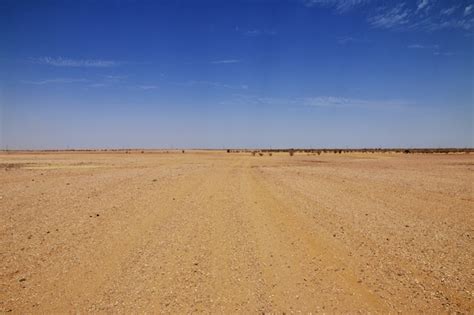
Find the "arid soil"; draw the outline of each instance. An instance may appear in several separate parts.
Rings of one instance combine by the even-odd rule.
[[[309,155],[298,153],[291,158],[287,153],[259,156],[243,153],[190,151],[186,152],[104,153],[14,153],[0,155],[0,312],[27,313],[99,312],[118,313],[184,313],[197,312],[226,313],[371,312],[380,313],[449,312],[474,313],[474,154],[415,154],[365,153]]]

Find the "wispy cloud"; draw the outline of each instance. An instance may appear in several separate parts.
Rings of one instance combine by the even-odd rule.
[[[446,57],[457,55],[457,54],[453,52],[448,52],[450,51],[446,52],[436,51],[433,54],[433,55],[438,56],[448,56]]]
[[[357,38],[349,36],[344,36],[346,37],[339,37],[337,40],[338,43],[342,45],[345,45],[351,43],[367,43],[371,42],[371,41],[367,39]]]
[[[239,90],[237,89],[246,90],[248,89],[248,85],[244,84],[236,85],[231,85],[220,82],[210,81],[200,81],[192,80],[180,85],[190,86],[194,86],[198,85],[212,87],[219,88],[234,89]]]
[[[364,5],[372,1],[370,0],[303,0],[303,4],[308,7],[320,6],[331,7],[335,7],[338,12],[343,13],[351,10],[359,6]]]
[[[336,108],[353,108],[376,109],[404,109],[413,104],[414,103],[400,100],[371,100],[363,99],[349,98],[334,96],[319,96],[317,97],[313,97],[305,98],[301,99],[303,104],[307,106],[313,107]]]
[[[264,30],[256,29],[252,29],[244,32],[244,35],[251,37],[255,37],[267,35],[268,36],[272,36],[276,35],[276,32],[271,30]]]
[[[471,4],[471,5],[466,6],[464,10],[464,16],[472,15],[470,14],[472,13],[474,9],[474,5]]]
[[[431,0],[419,0],[415,7],[402,3],[392,6],[381,7],[377,9],[377,13],[368,17],[368,22],[373,26],[377,28],[405,30],[417,30],[434,31],[444,29],[453,29],[472,30],[474,27],[474,19],[471,15],[474,10],[474,5],[469,5],[455,14],[459,6],[441,7],[442,3]]]
[[[374,100],[342,97],[338,96],[321,96],[307,97],[285,98],[261,96],[238,94],[234,94],[230,100],[223,101],[219,104],[229,106],[273,106],[293,108],[296,107],[307,107],[335,109],[348,109],[353,108],[358,109],[381,110],[396,110],[407,109],[414,105],[414,102],[399,100]]]
[[[429,0],[419,0],[418,3],[417,7],[417,11],[429,9],[430,5],[429,6],[430,2]]]
[[[212,64],[229,64],[240,63],[240,60],[236,59],[226,59],[222,60],[216,60],[209,62]]]
[[[151,90],[158,89],[158,86],[154,85],[140,85],[136,86],[137,89],[146,90]]]
[[[96,88],[98,88],[110,86],[110,84],[102,83],[93,83],[95,84],[90,84],[89,87]]]
[[[362,0],[300,0],[306,6],[310,8],[315,7],[324,7],[335,8],[338,13],[346,13],[351,10],[356,8],[363,7],[366,14],[367,21],[372,27],[381,29],[409,31],[410,30],[421,30],[430,32],[444,29],[461,30],[470,31],[474,29],[474,4],[453,4],[446,6],[447,1],[430,0],[402,1],[398,2],[394,1]],[[345,44],[351,42],[350,38],[339,40],[340,44]],[[377,7],[369,6],[368,3],[377,5],[383,3]]]
[[[380,8],[379,13],[369,18],[368,20],[371,25],[375,27],[389,29],[398,27],[409,24],[410,13],[410,9],[406,8],[404,2],[394,7],[389,9],[385,8]]]
[[[129,76],[123,75],[106,75],[103,77],[107,80],[114,81],[120,81],[125,79]]]
[[[446,15],[448,16],[453,14],[459,7],[460,6],[455,6],[447,8],[441,10],[440,13],[442,15]]]
[[[50,57],[46,56],[48,57],[30,58],[30,61],[34,63],[47,65],[59,67],[97,67],[101,68],[106,67],[113,67],[119,65],[119,63],[115,61],[107,60],[102,60],[80,59],[73,59],[61,57]]]
[[[72,83],[76,83],[89,82],[89,80],[81,78],[54,78],[56,79],[36,80],[23,80],[20,82],[27,84],[39,85],[52,84]]]
[[[414,49],[438,49],[439,47],[439,45],[432,45],[416,44],[412,44],[407,46],[409,47],[407,48]]]

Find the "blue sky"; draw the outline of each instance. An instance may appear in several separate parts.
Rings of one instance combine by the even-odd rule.
[[[0,5],[0,98],[1,147],[13,148],[136,148],[321,147],[473,147],[473,76],[474,2],[441,0],[397,1],[364,0],[212,1],[52,1],[1,0]]]

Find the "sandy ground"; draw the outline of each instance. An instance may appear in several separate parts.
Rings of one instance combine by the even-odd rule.
[[[225,313],[298,312],[449,312],[474,313],[474,194],[474,155],[337,154],[256,156],[219,152],[187,152],[183,153],[90,153],[0,154],[0,312],[26,313],[77,312],[137,313],[148,312],[182,313],[199,312]]]

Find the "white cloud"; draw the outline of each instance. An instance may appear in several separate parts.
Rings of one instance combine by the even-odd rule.
[[[377,13],[368,17],[368,22],[373,26],[377,28],[404,30],[415,30],[434,31],[444,29],[451,29],[472,30],[474,26],[474,19],[470,16],[474,10],[474,5],[467,6],[463,12],[459,12],[459,16],[455,16],[456,11],[460,6],[454,6],[443,8],[443,3],[431,0],[418,0],[415,6],[404,3],[400,3],[394,6],[381,7],[377,9]]]
[[[102,83],[93,83],[95,84],[90,84],[89,87],[97,88],[109,86],[108,84]]]
[[[417,11],[425,9],[428,9],[429,7],[429,0],[420,0],[418,3],[417,7]]]
[[[121,75],[106,75],[104,76],[107,80],[114,81],[118,81],[126,79],[129,76]]]
[[[409,47],[407,48],[414,49],[438,49],[439,47],[439,45],[432,45],[416,44],[412,44],[407,46]]]
[[[454,6],[452,7],[446,8],[441,10],[440,13],[442,15],[447,15],[447,16],[451,15],[455,12],[458,7],[459,6]]]
[[[370,100],[349,98],[333,96],[320,96],[316,97],[303,98],[302,101],[303,105],[314,107],[339,108],[353,108],[376,109],[401,109],[406,107],[413,103],[397,100]]]
[[[217,60],[211,61],[211,64],[229,64],[238,63],[241,61],[237,59],[226,59],[224,60]]]
[[[276,35],[276,33],[275,31],[267,30],[252,29],[244,32],[244,35],[251,37],[256,37],[265,35],[270,36]]]
[[[372,41],[366,39],[356,38],[350,36],[346,36],[344,37],[339,37],[337,40],[338,43],[342,45],[348,44],[351,43],[368,43]]]
[[[308,7],[321,6],[330,7],[334,7],[339,13],[343,13],[348,11],[358,6],[360,6],[368,3],[372,1],[370,0],[303,0],[304,5]]]
[[[310,107],[331,108],[336,109],[340,108],[344,109],[354,108],[376,110],[393,110],[406,109],[413,105],[413,102],[398,100],[373,100],[350,98],[335,96],[320,96],[308,97],[286,98],[280,98],[239,94],[234,94],[232,99],[230,100],[220,102],[221,105],[232,106],[274,106],[297,107],[299,106]]]
[[[135,87],[142,90],[153,90],[158,88],[158,86],[154,85],[139,85]]]
[[[248,85],[244,84],[238,85],[231,85],[219,82],[211,81],[197,81],[193,80],[185,83],[184,85],[189,86],[193,86],[200,85],[205,86],[218,88],[235,89],[240,89],[244,90],[248,89]]]
[[[369,18],[369,22],[372,26],[376,27],[389,29],[399,27],[405,25],[409,23],[410,13],[409,9],[405,8],[405,5],[402,3],[386,11],[385,8],[379,9],[379,13]]]
[[[457,54],[453,52],[445,52],[435,51],[433,54],[436,56],[453,56]]]
[[[372,12],[367,14],[367,20],[369,24],[376,28],[387,29],[393,29],[406,31],[411,30],[421,30],[430,32],[443,29],[462,30],[471,31],[474,27],[474,4],[467,5],[462,10],[460,4],[452,4],[446,7],[447,1],[430,0],[394,1],[362,0],[299,0],[308,7],[330,7],[334,8],[340,13],[344,13],[352,9],[359,7],[364,7],[365,12]],[[371,7],[364,5],[376,2],[385,4],[373,11]],[[337,41],[341,44],[347,44],[353,40],[350,38],[342,38]]]
[[[413,49],[421,49],[425,48],[425,46],[420,44],[412,44],[408,46],[408,48]]]
[[[79,59],[72,59],[60,57],[50,57],[46,56],[48,57],[30,58],[31,61],[35,63],[48,65],[60,67],[113,67],[118,65],[119,63],[115,61],[107,60],[101,60]]]
[[[61,83],[59,84],[66,83],[76,83],[87,82],[90,80],[79,78],[80,79],[70,78],[58,78],[54,79],[50,79],[33,81],[29,80],[23,80],[20,82],[27,84],[41,85],[50,84]]]
[[[466,6],[464,10],[464,16],[468,16],[469,15],[473,12],[474,8],[474,5],[471,4],[471,5]]]

